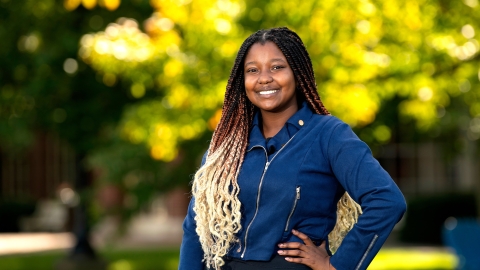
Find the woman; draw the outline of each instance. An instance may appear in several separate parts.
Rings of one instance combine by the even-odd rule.
[[[239,51],[228,82],[221,119],[214,133],[208,150],[194,178],[192,190],[193,195],[184,224],[184,235],[181,250],[179,269],[191,270],[202,269],[366,269],[405,210],[405,201],[397,186],[372,156],[368,146],[357,138],[347,125],[329,114],[318,96],[311,60],[299,36],[285,27],[257,31],[245,40]]]

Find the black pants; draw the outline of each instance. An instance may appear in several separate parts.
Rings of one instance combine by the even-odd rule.
[[[225,264],[222,268],[222,270],[279,270],[283,269],[288,270],[311,270],[311,268],[307,266],[302,264],[292,263],[285,260],[285,257],[277,255],[269,261],[243,261],[238,259],[232,258],[225,259]],[[205,267],[204,270],[211,270]]]

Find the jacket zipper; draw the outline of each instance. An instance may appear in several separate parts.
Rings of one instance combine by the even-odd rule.
[[[247,239],[249,230],[258,213],[259,207],[261,190],[263,182],[264,177],[269,165],[272,163],[275,158],[295,136],[296,134],[290,138],[278,152],[274,155],[270,161],[268,161],[268,155],[266,149],[262,146],[260,146],[264,151],[267,161],[265,165],[259,185],[258,190],[256,204],[256,208],[254,216],[247,227],[245,234],[244,240],[245,246],[243,251],[241,255],[241,258],[243,258],[247,249]],[[252,150],[255,146],[252,146],[248,151]]]
[[[296,195],[292,209],[288,217],[285,228],[285,232],[287,231],[289,226],[290,220],[295,210],[297,203],[300,198],[300,192],[301,188],[302,187],[298,186],[296,188]]]
[[[265,165],[259,185],[258,190],[256,204],[256,208],[254,216],[247,227],[247,228],[244,239],[245,247],[243,252],[242,253],[241,258],[243,258],[245,254],[247,246],[247,239],[249,230],[258,213],[260,200],[261,187],[262,187],[264,176],[267,170],[270,163],[270,162],[267,161],[266,165]],[[266,151],[265,148],[261,147],[264,149],[267,160],[268,160],[268,156]]]
[[[362,258],[355,269],[357,270],[360,269],[360,268],[364,261],[366,257],[370,251],[373,247],[373,246],[378,238],[378,236],[379,235],[375,234],[366,251],[362,257]]]

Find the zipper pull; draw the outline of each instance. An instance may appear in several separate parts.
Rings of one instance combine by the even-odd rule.
[[[299,185],[296,189],[296,199],[299,200],[300,198],[300,191],[301,187]]]
[[[265,166],[264,172],[268,169],[270,162],[267,162]]]

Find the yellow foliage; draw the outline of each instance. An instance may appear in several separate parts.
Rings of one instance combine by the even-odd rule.
[[[138,68],[136,63],[143,63],[151,60],[153,56],[159,58],[163,55],[159,50],[150,37],[138,29],[138,23],[132,19],[121,18],[115,23],[110,23],[104,31],[93,34],[88,34],[83,36],[80,42],[81,47],[79,53],[80,57],[94,68],[109,75],[110,77],[104,77],[104,83],[110,86],[116,83],[114,76],[123,76]]]
[[[231,23],[227,20],[222,18],[216,18],[214,22],[215,28],[219,33],[224,35],[229,34],[232,28],[232,27]]]
[[[103,7],[107,8],[109,11],[113,11],[117,9],[119,6],[121,1],[119,0],[64,0],[64,7],[68,10],[70,11],[75,10],[81,3],[85,8],[90,9],[92,9],[98,4]]]
[[[371,16],[375,14],[377,9],[376,9],[375,5],[371,3],[368,1],[360,1],[358,4],[358,9],[360,12],[361,13],[366,16]]]
[[[215,113],[209,120],[208,124],[208,128],[212,131],[214,131],[216,128],[221,118],[222,112],[221,108],[220,110],[219,108]]]
[[[206,127],[206,122],[201,118],[200,118],[193,122],[192,126],[196,133],[196,135],[198,135],[203,132],[205,131]]]
[[[326,89],[323,99],[327,107],[334,114],[352,126],[363,126],[371,123],[374,119],[379,107],[378,101],[376,97],[371,95],[365,87],[365,86],[357,84],[355,85],[347,85],[343,86],[334,84],[329,84]]]
[[[64,5],[65,9],[68,9],[66,10],[71,11],[77,8],[80,4],[82,0],[64,0]]]
[[[325,67],[326,69],[330,69],[334,67],[336,67],[335,66],[337,62],[336,58],[331,55],[324,56],[321,62],[324,68]]]
[[[376,140],[382,143],[385,143],[389,141],[391,137],[391,132],[390,128],[384,125],[379,125],[381,126],[376,127],[373,132],[373,136],[374,136]]]
[[[111,11],[115,10],[119,7],[120,3],[120,0],[101,0],[101,5],[105,7],[109,10]]]
[[[420,15],[418,2],[414,0],[410,0],[406,2],[406,15],[404,18],[404,22],[409,28],[413,30],[417,30],[421,28],[422,27],[422,23],[420,20],[421,16]]]
[[[164,68],[164,72],[165,76],[172,78],[178,76],[182,73],[183,73],[183,64],[179,61],[175,59],[171,59],[165,64]]]
[[[407,117],[417,119],[417,127],[421,130],[425,130],[431,127],[437,120],[436,115],[437,117],[437,109],[434,103],[421,101],[422,100],[407,100],[402,102],[399,106],[399,110],[402,115]]]
[[[147,135],[144,129],[141,127],[137,125],[133,125],[131,128],[127,128],[124,130],[124,134],[126,134],[131,143],[136,144],[138,144],[144,141]]]
[[[220,48],[220,53],[221,51],[222,56],[227,57],[225,58],[231,57],[235,55],[241,43],[230,40],[222,44]]]
[[[178,83],[171,87],[171,91],[168,93],[167,97],[168,101],[172,107],[177,108],[179,108],[185,106],[190,94],[188,89],[185,85]]]
[[[356,69],[350,72],[351,76],[350,80],[354,83],[363,83],[373,78],[378,75],[378,67],[373,65],[364,65],[362,69]]]
[[[177,157],[178,153],[174,145],[162,144],[160,145],[155,145],[151,147],[150,154],[152,158],[166,162],[169,162],[173,160]]]
[[[159,12],[167,15],[173,21],[179,24],[184,24],[188,22],[188,12],[187,10],[186,1],[170,0],[151,0],[150,2],[153,7]]]
[[[108,86],[114,86],[116,83],[117,79],[115,75],[116,74],[109,73],[105,73],[103,76],[103,83]]]
[[[80,0],[82,1],[82,5],[86,8],[89,9],[93,9],[97,4],[97,0]]]
[[[350,73],[345,68],[341,67],[337,67],[333,69],[332,75],[335,81],[341,83],[348,83],[350,80]]]
[[[473,103],[470,109],[470,114],[473,116],[480,116],[480,104],[479,102],[475,102],[474,105]]]
[[[191,126],[190,125],[186,125],[180,128],[180,135],[182,139],[187,140],[194,138],[196,135],[195,129]]]
[[[312,19],[310,22],[310,28],[312,31],[319,32],[319,33],[322,32],[324,33],[329,31],[329,24],[325,17],[325,13],[321,10],[317,10],[315,14],[312,14]]]
[[[144,96],[145,94],[145,86],[143,84],[139,83],[136,83],[132,85],[130,89],[131,91],[132,96],[136,98],[140,98]]]
[[[168,32],[163,32],[161,35],[155,36],[153,42],[157,49],[166,50],[169,48],[176,48],[176,50],[178,50],[178,46],[181,42],[181,39],[177,33],[173,31],[166,31]]]
[[[364,54],[362,49],[360,45],[355,43],[350,43],[352,44],[345,44],[345,48],[341,51],[342,57],[344,61],[347,65],[359,64],[364,61],[363,60],[363,56]]]

